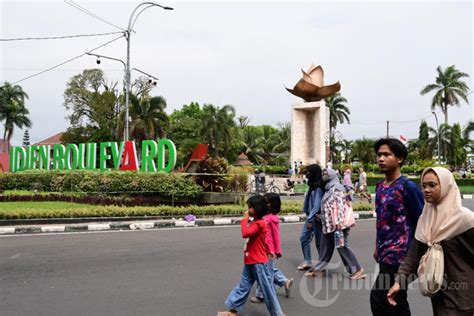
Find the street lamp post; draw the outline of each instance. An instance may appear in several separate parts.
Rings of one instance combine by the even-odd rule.
[[[437,115],[435,111],[432,111],[432,113],[435,117],[437,128],[437,140],[438,156],[438,164],[441,164],[440,155],[441,155],[440,148],[440,142],[439,127]]]
[[[165,10],[173,10],[173,8],[164,6],[151,2],[144,2],[137,5],[130,16],[128,26],[125,32],[125,36],[127,43],[127,55],[125,67],[125,81],[124,79],[125,87],[125,126],[124,137],[126,142],[129,137],[129,106],[130,80],[130,51],[131,33],[133,32],[133,28],[139,16],[147,9],[153,7],[159,7]],[[138,13],[136,12],[141,9]]]

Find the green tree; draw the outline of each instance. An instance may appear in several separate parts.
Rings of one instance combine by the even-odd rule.
[[[169,128],[169,118],[164,110],[166,107],[166,101],[162,96],[154,97],[143,97],[138,100],[137,96],[132,95],[131,99],[130,114],[132,121],[130,128],[130,137],[139,143],[146,139],[150,139],[163,138],[166,134],[166,132]]]
[[[449,106],[460,105],[459,99],[463,100],[467,103],[469,103],[467,96],[469,89],[468,85],[460,79],[470,77],[467,73],[460,72],[453,64],[444,70],[439,65],[437,68],[437,76],[434,84],[429,84],[422,89],[420,93],[422,96],[435,90],[435,94],[432,99],[431,108],[433,111],[438,106],[440,107],[445,117],[445,124],[448,124],[448,110]]]
[[[114,140],[119,137],[117,130],[118,119],[123,108],[120,103],[120,97],[117,93],[116,89],[117,83],[108,83],[102,70],[98,69],[86,69],[80,74],[74,76],[68,81],[64,96],[64,105],[66,109],[72,111],[68,117],[70,121],[71,126],[66,132],[63,138],[76,142],[73,136],[77,136],[80,139],[88,138],[88,141],[109,141]],[[79,135],[79,131],[89,131],[90,135]]]
[[[221,146],[224,150],[224,155],[227,155],[232,141],[234,127],[236,127],[235,120],[235,111],[234,107],[230,105],[226,105],[221,108],[210,104],[205,104],[202,109],[203,113],[203,119],[202,123],[201,134],[210,146],[211,152],[212,150],[217,158],[219,155],[219,149]]]
[[[23,91],[22,87],[18,85],[12,85],[6,81],[0,89],[0,121],[4,121],[4,134],[3,138],[7,140],[7,147],[2,149],[5,153],[9,151],[8,145],[10,142],[14,132],[14,127],[22,128],[24,127],[31,128],[32,124],[31,120],[28,117],[29,111],[25,106],[25,99],[29,99],[27,93]]]
[[[460,124],[458,122],[452,126],[450,135],[450,139],[449,154],[448,163],[456,168],[464,165],[467,159],[467,153],[464,147],[465,143],[462,137],[462,132]]]
[[[326,105],[329,110],[329,122],[331,131],[335,130],[338,124],[339,123],[344,124],[342,123],[346,122],[350,124],[349,116],[350,112],[349,108],[344,104],[347,103],[347,99],[343,97],[340,93],[336,93],[335,95],[325,98]]]
[[[29,132],[27,129],[24,133],[22,144],[24,146],[30,146],[30,137]]]
[[[344,154],[344,162],[350,162],[351,155],[352,151],[353,141],[344,139],[340,142],[339,146],[340,148],[340,152]]]
[[[352,146],[352,155],[351,153],[352,160],[356,159],[361,163],[365,165],[369,164],[370,163],[374,163],[376,160],[376,155],[374,149],[374,140],[365,138],[361,138],[363,139],[359,139],[355,140]]]
[[[175,110],[170,116],[170,130],[169,137],[176,145],[178,152],[178,159],[177,163],[182,165],[187,162],[195,147],[201,143],[206,143],[201,135],[203,116],[203,112],[199,104],[195,102],[191,102],[189,105],[185,105],[179,110]]]
[[[437,154],[440,155],[442,161],[447,162],[448,154],[449,149],[450,151],[451,139],[451,128],[452,127],[447,124],[441,124],[439,127],[439,143],[440,153]],[[429,129],[432,136],[430,139],[430,144],[434,149],[436,145],[437,147],[438,137],[438,130],[435,129],[430,127]]]

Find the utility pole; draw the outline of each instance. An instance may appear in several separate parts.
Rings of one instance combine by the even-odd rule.
[[[386,129],[386,137],[389,138],[389,122],[387,119],[386,124],[387,124]]]

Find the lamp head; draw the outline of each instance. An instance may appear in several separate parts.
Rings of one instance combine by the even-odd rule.
[[[99,64],[101,63],[100,57],[97,57],[96,63]]]

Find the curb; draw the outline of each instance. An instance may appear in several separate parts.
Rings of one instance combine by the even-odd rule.
[[[81,224],[59,225],[33,226],[20,226],[0,227],[0,235],[13,235],[43,233],[51,233],[97,231],[149,230],[167,228],[190,228],[216,226],[233,226],[240,225],[241,218],[215,218],[213,219],[198,219],[189,222],[182,220],[165,220],[153,221],[147,220],[143,221],[127,222],[97,223]],[[286,215],[280,217],[281,223],[289,223],[304,222],[307,215]],[[355,218],[360,219],[375,218],[375,212],[370,211],[355,212]]]

